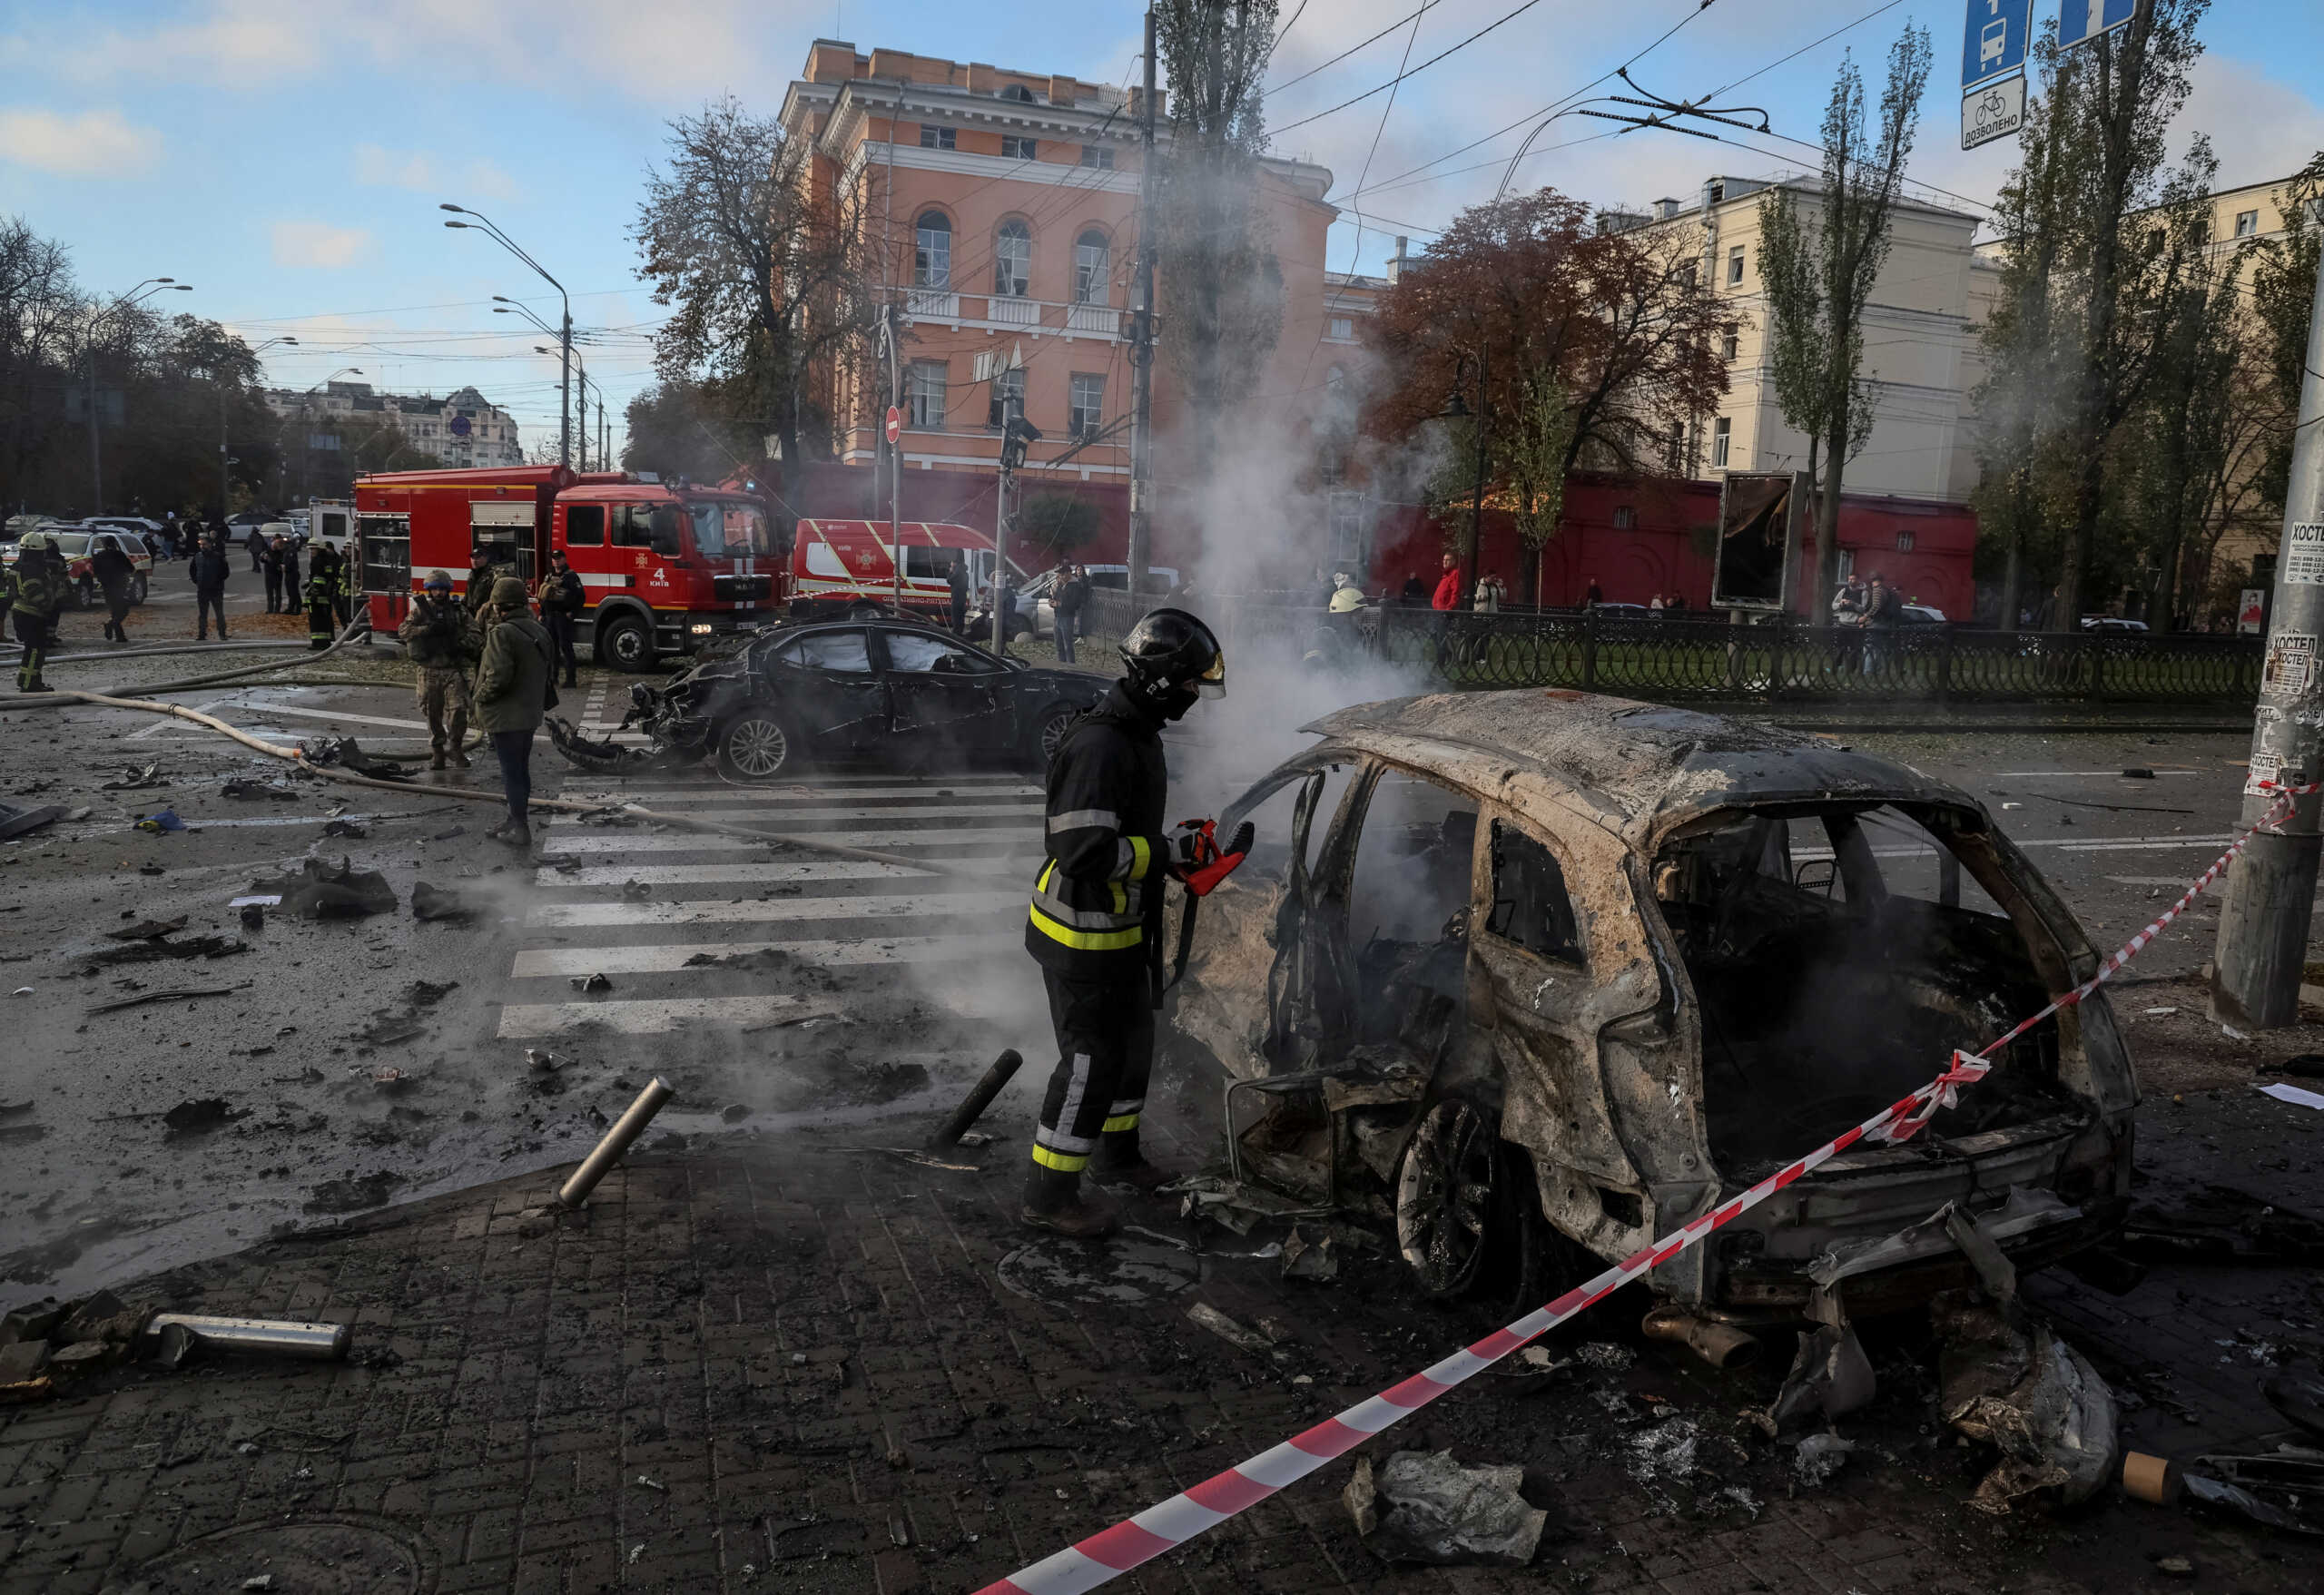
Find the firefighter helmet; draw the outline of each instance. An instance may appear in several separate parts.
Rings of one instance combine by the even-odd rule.
[[[1120,646],[1130,694],[1164,710],[1169,719],[1178,718],[1201,696],[1224,696],[1226,677],[1224,652],[1214,633],[1199,618],[1184,610],[1166,607],[1151,611],[1134,626]]]
[[[37,530],[25,532],[19,541],[18,546],[21,552],[36,552],[51,547],[51,538],[47,533]]]

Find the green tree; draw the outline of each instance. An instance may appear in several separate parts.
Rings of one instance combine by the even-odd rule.
[[[622,468],[704,481],[720,481],[738,472],[765,479],[763,418],[745,408],[750,384],[741,380],[669,379],[637,393],[625,408],[625,440],[621,454]]]
[[[1804,210],[1790,185],[1778,183],[1760,202],[1761,269],[1768,307],[1773,385],[1785,419],[1809,437],[1809,473],[1817,487],[1817,562],[1812,614],[1825,617],[1838,572],[1837,526],[1845,467],[1871,436],[1877,383],[1863,375],[1863,315],[1876,280],[1889,253],[1891,214],[1907,160],[1932,59],[1927,30],[1909,25],[1891,48],[1877,132],[1868,123],[1863,80],[1850,54],[1844,56],[1822,126],[1822,170],[1811,209]]]
[[[1261,84],[1277,28],[1275,0],[1158,0],[1154,8],[1158,54],[1169,84],[1169,140],[1157,169],[1157,221],[1161,347],[1185,385],[1195,472],[1206,471],[1219,435],[1251,395],[1280,335],[1284,300],[1283,275],[1260,208],[1262,177],[1257,159],[1266,149]]]
[[[1101,526],[1101,515],[1097,506],[1073,494],[1050,492],[1029,497],[1018,509],[1012,522],[1012,534],[1022,538],[1045,562],[1065,557],[1096,539]]]
[[[2275,195],[2284,221],[2280,235],[2259,241],[2253,248],[2250,296],[2262,395],[2273,419],[2259,477],[2261,502],[2279,518],[2284,509],[2315,284],[2324,259],[2324,233],[2310,209],[2324,193],[2324,153],[2319,153]]]

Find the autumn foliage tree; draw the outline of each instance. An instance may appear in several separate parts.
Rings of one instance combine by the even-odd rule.
[[[1685,240],[1648,230],[1601,231],[1578,202],[1547,189],[1463,211],[1423,259],[1409,262],[1382,300],[1367,332],[1382,368],[1364,421],[1373,437],[1393,442],[1412,438],[1457,389],[1482,416],[1489,501],[1511,512],[1527,544],[1528,587],[1539,597],[1541,547],[1554,534],[1564,478],[1577,468],[1633,474],[1662,465],[1672,431],[1712,409],[1728,386],[1718,344],[1738,320],[1698,275],[1695,251]]]

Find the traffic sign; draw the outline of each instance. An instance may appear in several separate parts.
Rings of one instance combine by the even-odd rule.
[[[1995,80],[2024,72],[2030,39],[2030,15],[2033,0],[1967,0],[1964,41],[1962,87],[1966,92]],[[2069,6],[2078,0],[2063,0]]]
[[[1962,147],[1965,151],[2016,133],[2024,123],[2027,92],[2026,80],[2022,74],[2012,78],[1992,82],[1965,94],[1962,109]]]
[[[884,435],[888,443],[894,445],[899,441],[901,427],[901,410],[896,407],[891,405],[885,412],[884,426]]]
[[[2132,21],[2138,0],[2061,0],[2059,32],[2059,44],[2062,48],[2085,44]]]

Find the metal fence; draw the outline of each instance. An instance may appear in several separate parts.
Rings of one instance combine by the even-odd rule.
[[[2038,701],[2250,704],[2259,690],[2262,649],[2258,638],[2171,633],[2063,633],[1920,626],[1867,631],[1809,625],[1791,617],[1766,625],[1738,625],[1716,617],[1650,618],[1565,612],[1443,613],[1398,606],[1366,611],[1342,623],[1327,622],[1316,606],[1272,595],[1186,601],[1219,632],[1231,657],[1286,651],[1315,669],[1377,662],[1402,668],[1421,684],[1456,688],[1563,687],[1651,700],[2004,702]],[[1101,589],[1083,615],[1090,646],[1110,650],[1152,604]]]

